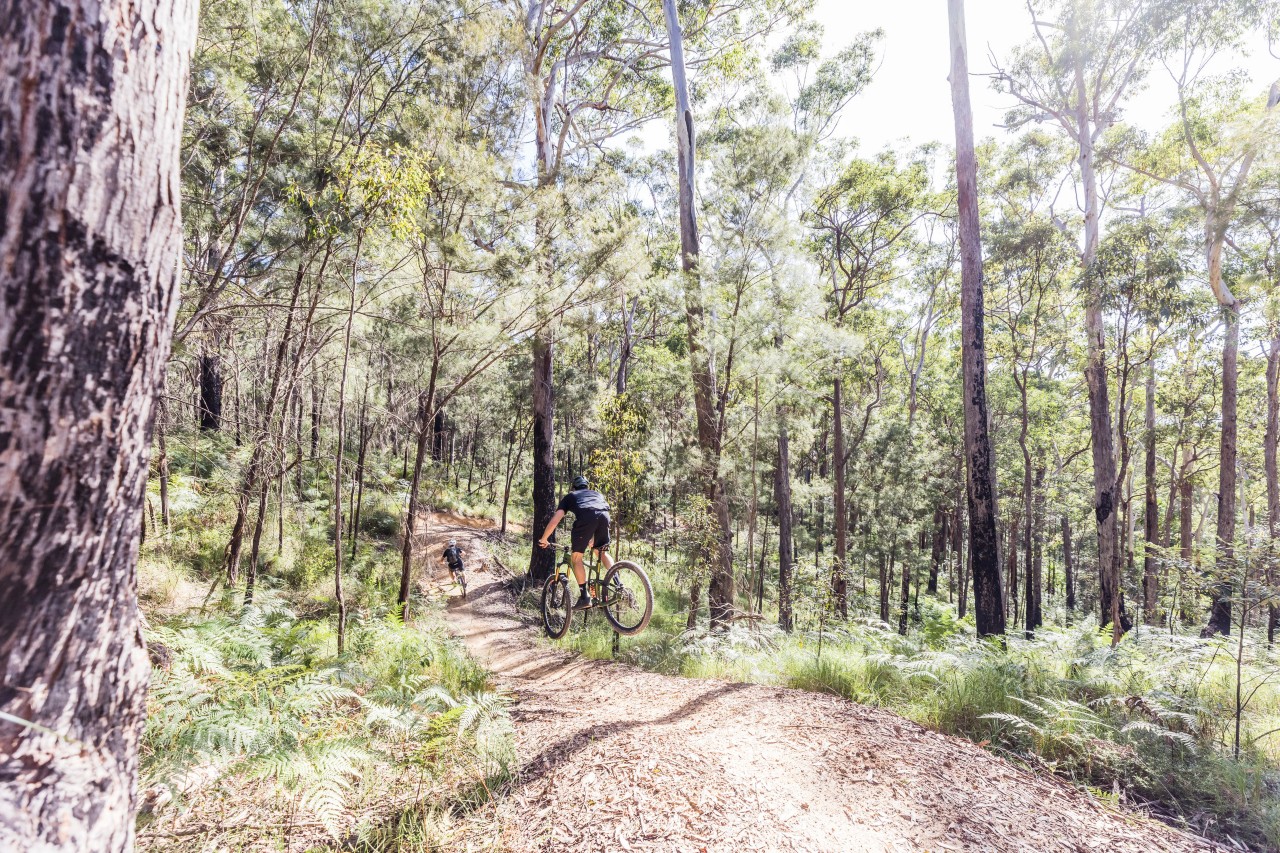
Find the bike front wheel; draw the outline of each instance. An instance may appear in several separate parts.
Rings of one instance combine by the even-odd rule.
[[[544,630],[548,637],[555,639],[561,639],[568,633],[572,618],[572,602],[567,577],[552,575],[544,584],[541,599],[541,608]]]
[[[646,573],[637,564],[627,561],[620,561],[615,563],[605,576],[603,584],[603,599],[605,615],[611,626],[620,634],[629,636],[641,632],[650,622],[653,610],[653,595],[651,583]]]

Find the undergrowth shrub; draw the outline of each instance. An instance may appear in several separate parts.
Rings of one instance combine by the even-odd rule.
[[[506,776],[513,756],[511,727],[504,700],[491,690],[486,674],[440,631],[405,627],[395,615],[350,624],[346,654],[337,656],[331,623],[298,618],[277,599],[266,594],[241,613],[179,618],[149,628],[148,637],[154,656],[166,664],[155,669],[148,701],[148,721],[141,752],[142,784],[147,789],[142,824],[157,822],[192,804],[199,789],[201,802],[212,801],[209,790],[264,792],[276,809],[313,815],[329,835],[376,836],[384,827],[356,820],[357,806],[375,798],[397,803],[414,790],[428,793],[390,811],[473,806]]]

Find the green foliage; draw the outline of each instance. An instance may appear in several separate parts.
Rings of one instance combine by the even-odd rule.
[[[152,789],[150,819],[158,819],[175,806],[191,808],[191,796],[209,797],[211,786],[233,790],[262,782],[265,794],[296,803],[315,816],[334,838],[348,828],[355,798],[366,797],[382,777],[421,771],[436,776],[461,766],[471,778],[493,780],[504,775],[511,759],[511,731],[504,700],[490,691],[483,671],[442,635],[404,626],[393,616],[351,625],[347,655],[334,656],[332,628],[327,622],[298,619],[278,601],[260,594],[258,603],[237,616],[183,617],[150,628],[147,642],[169,662],[153,674],[142,754],[142,785]]]

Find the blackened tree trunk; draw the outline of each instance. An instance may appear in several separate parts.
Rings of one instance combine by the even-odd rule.
[[[908,610],[910,594],[911,576],[910,566],[905,560],[902,567],[899,608],[898,633],[903,636],[907,635]]]
[[[1156,446],[1155,397],[1156,389],[1154,358],[1149,364],[1146,385],[1144,468],[1145,489],[1144,518],[1143,603],[1144,621],[1149,625],[1159,624],[1158,591],[1158,564],[1156,551],[1159,546],[1159,515],[1156,490]]]
[[[532,491],[533,503],[532,530],[536,541],[554,515],[557,502],[555,492],[553,344],[549,329],[545,334],[539,333],[533,338],[533,385],[532,389],[533,411],[533,484]],[[554,565],[554,551],[540,548],[535,542],[532,547],[528,575],[532,581],[542,582],[550,575]]]
[[[846,578],[847,556],[848,520],[846,506],[846,481],[845,446],[843,424],[842,378],[837,374],[833,381],[833,428],[834,482],[833,487],[835,560],[832,567],[831,590],[833,603],[842,618],[847,618],[847,582]]]
[[[216,354],[202,354],[199,358],[200,412],[200,430],[217,431],[221,429],[224,378],[222,374],[220,356]]]
[[[1280,328],[1270,342],[1266,372],[1267,394],[1267,417],[1264,438],[1264,464],[1268,513],[1268,530],[1271,541],[1268,550],[1267,573],[1267,584],[1274,590],[1277,579],[1277,542],[1280,538],[1280,467],[1277,457],[1280,440]],[[1280,621],[1280,609],[1273,603],[1268,606],[1267,636],[1269,645],[1273,644],[1278,621]]]
[[[1073,543],[1070,522],[1065,514],[1061,518],[1065,600],[1068,622],[1071,618],[1076,607],[1074,566],[1072,552]]]
[[[1218,582],[1213,587],[1213,603],[1205,633],[1230,635],[1233,586],[1229,579],[1235,574],[1234,557],[1237,499],[1237,414],[1239,319],[1238,304],[1224,307],[1226,327],[1222,364],[1222,416],[1219,455],[1219,480],[1216,533]]]
[[[925,593],[937,596],[939,572],[945,556],[946,544],[948,532],[947,515],[940,506],[935,509],[933,525],[933,533],[929,574]]]
[[[138,745],[144,721],[148,666],[137,612],[135,572],[154,411],[172,336],[181,235],[179,216],[179,156],[187,72],[194,36],[195,4],[186,0],[112,0],[91,4],[65,0],[45,0],[10,6],[0,26],[0,245],[0,543],[0,737],[0,850],[129,850],[133,847]]]
[[[779,626],[782,630],[790,632],[794,627],[792,595],[793,526],[789,454],[789,440],[785,411],[779,406],[778,458],[775,473],[774,492],[778,515],[779,555]]]
[[[956,133],[956,161],[962,281],[961,288],[964,438],[967,469],[970,542],[977,634],[983,636],[1006,633],[999,556],[999,541],[996,526],[997,515],[995,462],[988,433],[981,242],[978,211],[977,168],[970,100],[963,0],[948,0],[952,62],[950,76]]]
[[[1009,617],[1009,607],[1013,607],[1013,618],[1015,626],[1020,614],[1018,596],[1019,588],[1018,565],[1018,536],[1020,515],[1016,513],[1010,513],[1008,525],[1009,540],[1007,558],[1007,571],[1006,578],[1008,594],[1006,601],[1006,617]]]

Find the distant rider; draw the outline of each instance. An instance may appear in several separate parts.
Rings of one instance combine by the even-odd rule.
[[[584,552],[588,549],[595,550],[606,571],[614,564],[606,550],[609,543],[610,507],[601,493],[592,489],[586,477],[579,475],[573,480],[573,489],[563,497],[538,544],[543,548],[549,547],[549,538],[568,512],[574,514],[575,518],[571,533],[571,547],[573,571],[580,590],[580,596],[573,609],[582,611],[594,605],[586,580],[586,574],[583,564]]]
[[[447,563],[452,576],[456,582],[459,574],[464,570],[462,556],[463,552],[459,549],[455,540],[451,539],[439,558]]]

